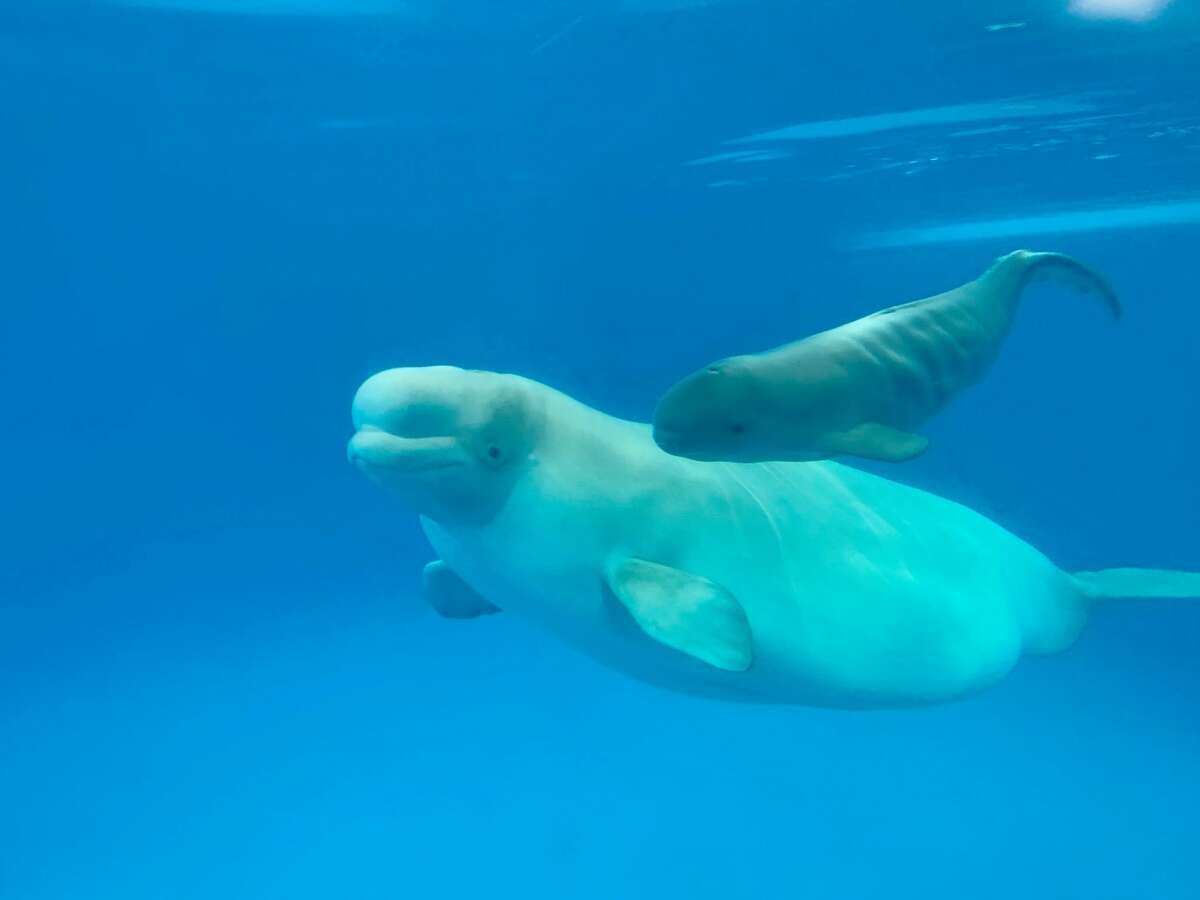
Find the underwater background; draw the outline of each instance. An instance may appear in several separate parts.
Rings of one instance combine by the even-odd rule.
[[[0,244],[5,274],[0,336],[0,898],[947,898],[1200,898],[1200,606],[1183,600],[1114,604],[1100,611],[1072,651],[1022,662],[1003,684],[968,702],[914,711],[858,713],[732,705],[670,694],[602,668],[512,617],[441,620],[419,598],[419,574],[432,555],[414,516],[346,464],[350,398],[362,379],[385,366],[447,363],[526,374],[611,413],[647,421],[659,394],[682,375],[717,356],[760,349],[967,281],[1013,248],[1067,251],[1107,274],[1128,310],[1117,325],[1091,300],[1052,286],[1033,286],[995,369],[928,426],[932,450],[904,467],[854,463],[972,505],[1070,569],[1125,565],[1200,569],[1200,67],[1200,8],[1181,0],[1142,20],[1087,17],[1088,1],[670,3],[460,2],[410,15],[384,3],[263,0],[244,15],[220,0],[136,5],[8,0],[0,6]]]

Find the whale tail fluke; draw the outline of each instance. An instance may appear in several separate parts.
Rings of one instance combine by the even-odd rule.
[[[1014,302],[1027,285],[1042,282],[1050,282],[1063,285],[1081,292],[1098,296],[1116,319],[1122,316],[1122,308],[1116,293],[1106,279],[1096,271],[1075,259],[1062,253],[1017,250],[998,259],[982,277],[1002,278],[1012,287]]]
[[[1073,578],[1086,597],[1093,600],[1124,598],[1200,598],[1200,572],[1131,568],[1116,568],[1096,571],[1074,573]]]

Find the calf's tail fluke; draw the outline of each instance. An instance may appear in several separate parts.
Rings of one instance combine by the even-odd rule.
[[[1002,278],[1010,284],[1016,298],[1029,284],[1043,282],[1061,284],[1078,291],[1098,296],[1116,319],[1122,316],[1122,308],[1116,293],[1106,279],[1096,271],[1075,259],[1062,253],[1018,250],[999,258],[983,277]]]
[[[1200,598],[1200,572],[1193,572],[1136,568],[1116,568],[1096,571],[1074,573],[1073,578],[1086,597],[1095,600],[1126,598]]]

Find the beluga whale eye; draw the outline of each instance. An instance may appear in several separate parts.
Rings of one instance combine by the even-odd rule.
[[[486,468],[497,470],[509,464],[510,460],[509,449],[505,447],[501,441],[489,440],[479,446],[478,454],[481,462]]]

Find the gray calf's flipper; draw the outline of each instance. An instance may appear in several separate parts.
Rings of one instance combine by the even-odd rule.
[[[907,432],[874,422],[868,422],[845,431],[827,436],[822,443],[830,452],[850,454],[865,458],[891,462],[902,462],[917,457],[926,450],[929,444],[928,438],[918,434]]]

